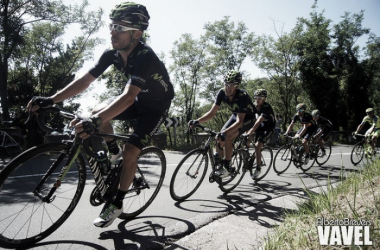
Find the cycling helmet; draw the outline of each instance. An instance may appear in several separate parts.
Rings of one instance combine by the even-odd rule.
[[[315,116],[320,115],[320,111],[318,110],[313,110],[312,112],[312,116]]]
[[[264,89],[258,89],[254,92],[254,96],[258,96],[265,97],[266,99],[267,95],[267,91]]]
[[[124,22],[126,26],[139,29],[141,30],[145,30],[148,28],[149,22],[150,17],[147,10],[145,6],[131,2],[123,2],[123,3],[116,5],[114,9],[112,9],[109,18],[112,20]]]
[[[306,110],[306,104],[302,103],[299,103],[296,107],[297,112],[299,109],[303,109]]]
[[[239,84],[241,83],[242,79],[242,75],[239,71],[233,70],[229,70],[231,71],[228,71],[226,75],[224,77],[224,82]]]
[[[374,111],[373,108],[368,108],[367,110],[366,108],[366,113],[372,113]]]

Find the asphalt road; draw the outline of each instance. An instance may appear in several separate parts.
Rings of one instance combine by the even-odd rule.
[[[195,194],[186,201],[182,202],[177,202],[171,199],[169,191],[169,185],[172,174],[175,168],[185,154],[181,152],[165,151],[167,162],[167,170],[164,184],[152,205],[136,219],[129,221],[116,220],[110,227],[103,229],[93,226],[92,222],[99,214],[101,207],[92,207],[89,202],[89,196],[94,186],[91,173],[87,174],[87,183],[82,197],[77,207],[67,221],[54,233],[29,249],[148,249],[163,249],[172,243],[214,220],[222,217],[248,206],[253,206],[276,197],[288,194],[303,193],[305,185],[309,188],[324,184],[328,179],[333,182],[337,181],[340,176],[345,176],[352,171],[356,171],[360,166],[353,166],[350,161],[350,153],[353,146],[334,146],[330,160],[322,167],[314,166],[306,174],[292,165],[284,174],[279,176],[272,169],[266,177],[258,183],[254,183],[247,173],[240,185],[231,193],[224,195],[215,183],[209,183],[207,177]],[[7,163],[3,158],[0,162],[0,170]]]

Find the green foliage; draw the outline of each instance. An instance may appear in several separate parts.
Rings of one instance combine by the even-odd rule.
[[[0,80],[2,115],[4,119],[9,119],[9,108],[16,110],[25,105],[32,96],[38,95],[45,96],[50,95],[61,89],[74,79],[74,73],[82,67],[83,62],[91,58],[94,47],[101,43],[102,39],[92,37],[103,24],[101,18],[103,13],[101,9],[96,12],[87,12],[88,1],[84,1],[79,5],[67,6],[58,1],[39,0],[33,1],[18,0],[16,1],[4,1],[0,2],[1,12],[0,20],[1,25],[0,32],[2,37],[1,41]],[[69,46],[62,43],[62,37],[71,26],[75,25],[81,30],[82,34],[74,38]],[[12,95],[8,95],[8,91],[12,91]],[[17,112],[14,116],[20,116]]]

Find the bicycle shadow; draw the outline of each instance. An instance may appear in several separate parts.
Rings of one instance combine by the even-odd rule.
[[[173,217],[161,216],[145,216],[141,217],[138,217],[132,220],[127,220],[123,221],[118,224],[118,230],[101,231],[98,240],[111,240],[113,243],[112,249],[141,250],[148,250],[163,249],[175,241],[195,231],[196,229],[192,223],[188,221]],[[94,243],[83,241],[77,241],[63,240],[61,241],[52,241],[39,243],[26,249],[38,249],[42,247],[46,249],[90,249],[103,250],[107,248]],[[156,221],[163,221],[174,226],[167,227]],[[167,220],[174,220],[179,221],[176,223],[168,223]]]

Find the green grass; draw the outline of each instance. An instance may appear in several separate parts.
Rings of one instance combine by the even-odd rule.
[[[320,185],[320,190],[319,194],[313,193],[304,188],[308,194],[309,198],[307,202],[297,205],[299,209],[294,212],[286,212],[283,219],[285,221],[267,237],[263,241],[264,245],[260,249],[337,249],[380,249],[380,164],[380,160],[363,168],[361,172],[347,174],[342,168],[341,173],[341,177],[345,176],[338,184],[332,185],[328,179],[328,185],[323,189]],[[364,220],[372,222],[370,229],[370,239],[374,245],[370,246],[320,246],[317,230],[317,218],[340,220],[347,218],[354,220]]]

